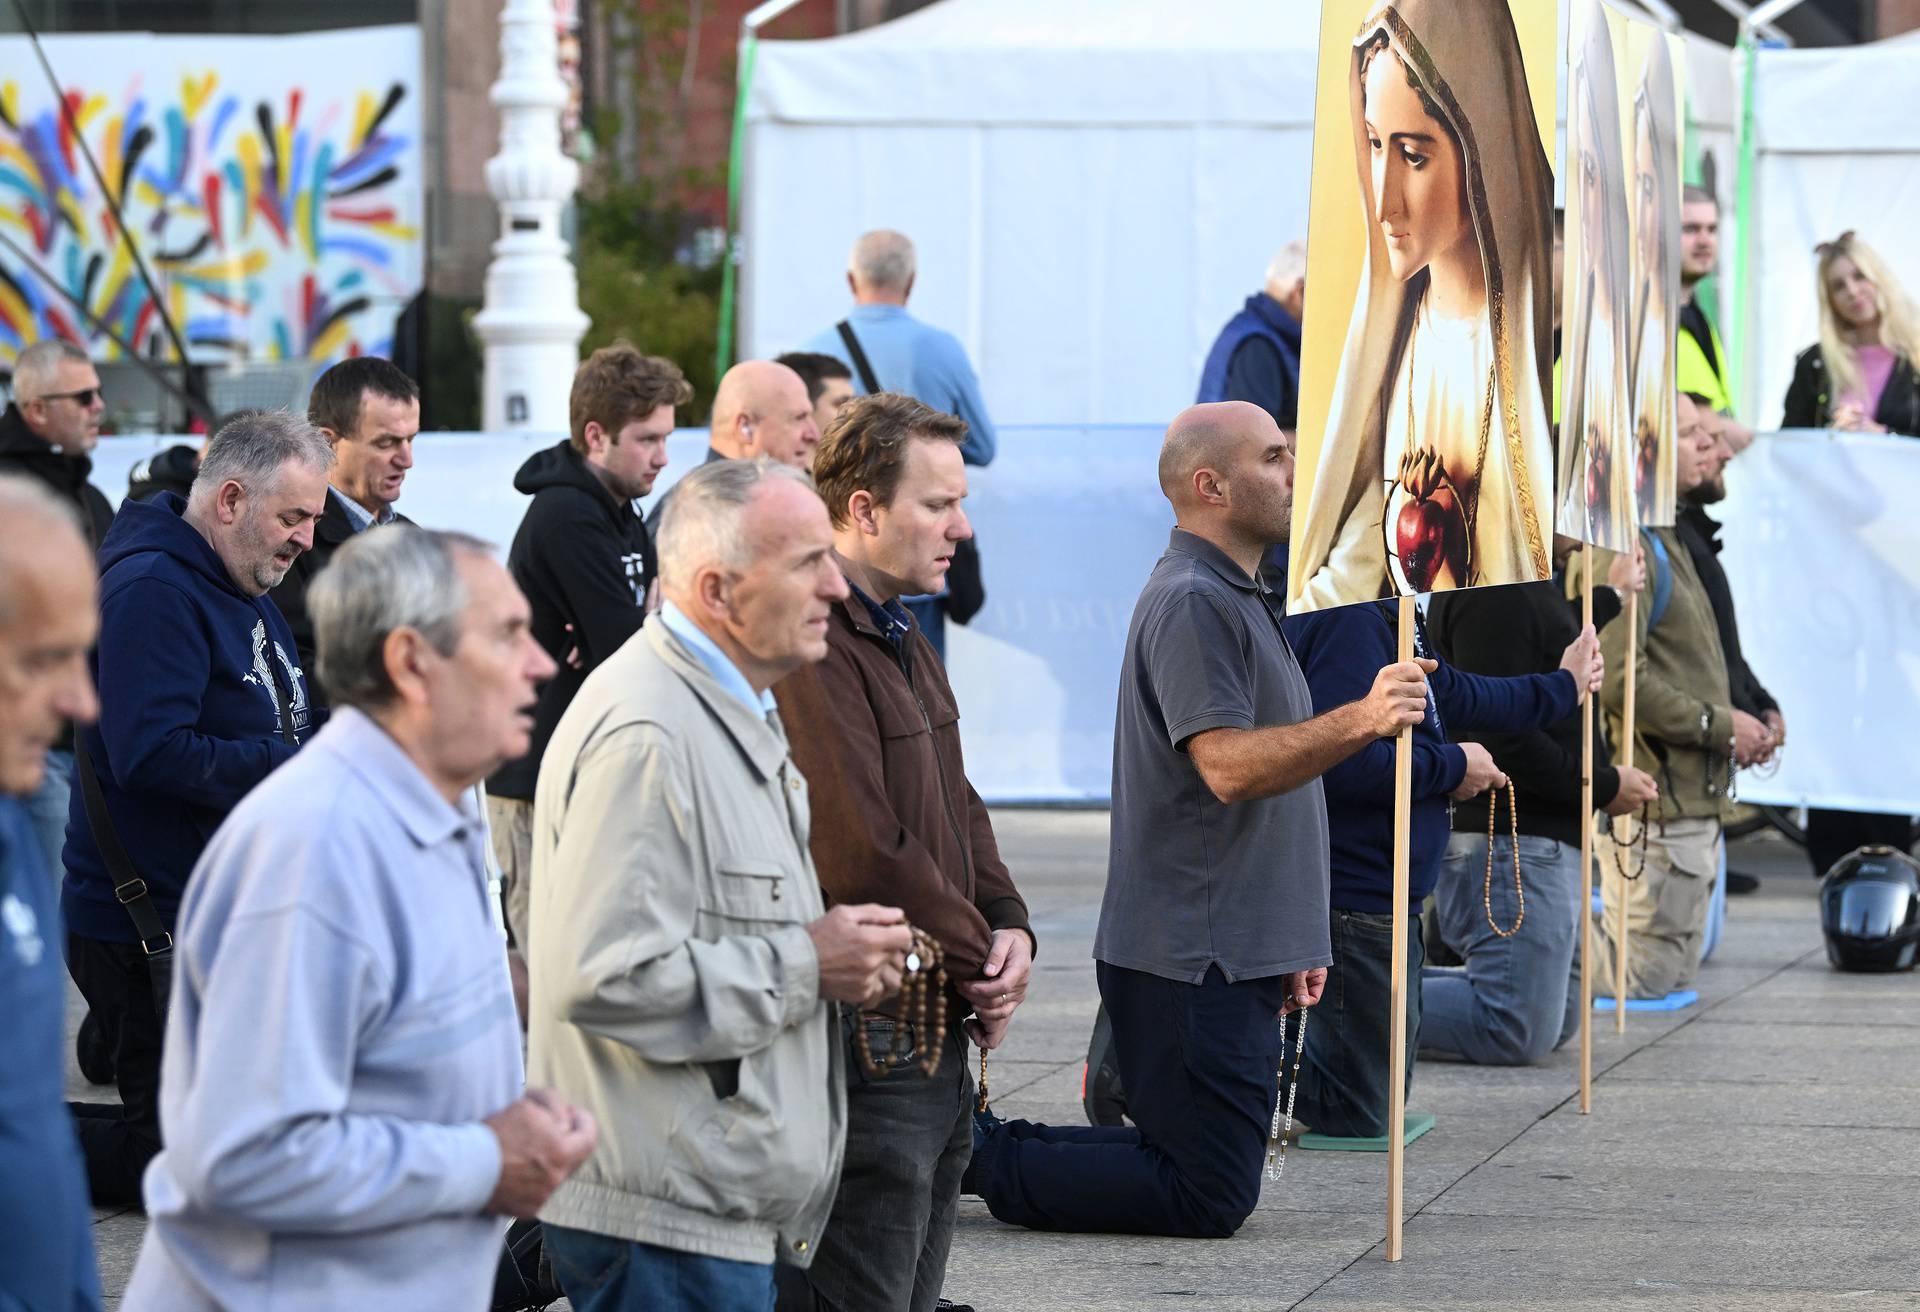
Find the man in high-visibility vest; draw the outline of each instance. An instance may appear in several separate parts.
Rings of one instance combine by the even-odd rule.
[[[1733,401],[1726,377],[1727,356],[1718,335],[1695,298],[1698,284],[1714,272],[1718,248],[1719,206],[1712,192],[1690,183],[1684,188],[1681,217],[1681,268],[1682,294],[1676,356],[1676,389],[1706,397],[1730,446],[1736,454],[1751,443],[1754,431],[1733,418]]]

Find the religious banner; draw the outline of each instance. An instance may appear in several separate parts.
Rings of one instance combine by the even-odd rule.
[[[1682,153],[1681,130],[1684,120],[1684,50],[1678,38],[1647,22],[1625,20],[1626,56],[1620,68],[1622,99],[1629,107],[1623,127],[1633,160],[1630,224],[1633,294],[1627,346],[1634,436],[1633,489],[1639,525],[1650,527],[1672,525],[1676,509],[1676,466],[1675,359],[1680,275],[1679,256]]]
[[[1624,65],[1624,21],[1597,0],[1574,0],[1571,9],[1565,200],[1564,348],[1555,529],[1563,535],[1620,553],[1631,552],[1638,530],[1634,493],[1633,398],[1629,390],[1629,321],[1635,310],[1628,176],[1623,137],[1623,98],[1618,70]]]
[[[1555,5],[1494,0],[1328,0],[1323,4],[1309,216],[1309,262],[1289,592],[1290,609],[1307,610],[1429,591],[1546,579],[1550,574],[1554,453],[1547,406],[1552,358],[1552,144],[1558,50]]]
[[[274,36],[58,35],[41,42],[60,87],[47,80],[28,37],[0,37],[0,237],[0,364],[37,339],[62,337],[109,361],[120,353],[98,319],[145,357],[178,358],[153,299],[118,228],[122,218],[193,361],[206,365],[271,360],[329,361],[354,352],[389,354],[396,317],[424,282],[419,28],[396,26]]]

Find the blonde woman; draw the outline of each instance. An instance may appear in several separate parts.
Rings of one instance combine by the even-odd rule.
[[[1800,354],[1785,401],[1783,428],[1816,428],[1920,436],[1920,380],[1914,365],[1920,358],[1920,315],[1880,256],[1851,230],[1816,248],[1820,312],[1818,342]]]
[[[1549,575],[1552,444],[1545,401],[1551,358],[1552,177],[1536,126],[1519,40],[1505,0],[1400,0],[1375,7],[1355,37],[1348,81],[1358,178],[1367,229],[1366,266],[1347,337],[1302,532],[1295,542],[1291,592],[1302,610],[1392,595],[1544,578]]]

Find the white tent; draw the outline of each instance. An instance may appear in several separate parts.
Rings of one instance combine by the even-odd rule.
[[[742,216],[742,357],[787,351],[837,320],[846,309],[845,256],[857,233],[881,225],[909,232],[920,250],[915,312],[961,337],[982,376],[990,410],[1002,424],[1160,422],[1191,401],[1206,352],[1222,323],[1259,285],[1274,248],[1305,233],[1319,12],[1311,0],[945,0],[896,21],[839,38],[760,42],[748,107]],[[1688,37],[1688,75],[1696,141],[1708,145],[1731,180],[1735,91],[1727,48]]]
[[[1317,5],[1256,0],[949,0],[852,36],[760,43],[749,106],[743,205],[742,356],[789,350],[845,313],[845,255],[858,232],[886,225],[909,233],[920,249],[914,311],[960,337],[982,375],[990,411],[1003,423],[1162,421],[1190,401],[1206,351],[1222,323],[1259,284],[1274,248],[1305,233],[1318,19]]]

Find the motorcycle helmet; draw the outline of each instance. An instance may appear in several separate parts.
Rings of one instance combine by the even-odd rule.
[[[1852,971],[1894,971],[1912,968],[1920,951],[1920,862],[1886,845],[1863,846],[1835,863],[1822,880],[1819,892],[1822,922],[1829,960],[1838,969]]]

